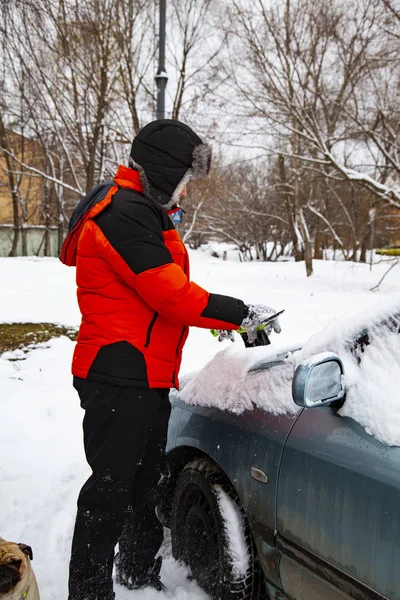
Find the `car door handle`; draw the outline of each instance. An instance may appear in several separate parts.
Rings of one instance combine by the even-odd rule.
[[[256,480],[262,483],[268,483],[268,475],[265,473],[260,469],[256,467],[252,466],[251,469],[251,476]]]

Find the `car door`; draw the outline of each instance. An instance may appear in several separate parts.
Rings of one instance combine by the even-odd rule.
[[[364,600],[381,599],[400,600],[400,448],[389,448],[380,443],[352,419],[340,416],[332,406],[305,409],[294,424],[284,448],[278,484],[277,509],[277,546],[281,553],[280,573],[283,589],[296,600],[334,600],[349,598]]]

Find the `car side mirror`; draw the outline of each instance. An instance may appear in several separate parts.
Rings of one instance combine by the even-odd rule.
[[[334,354],[329,352],[317,354],[299,364],[295,372],[292,384],[292,394],[294,402],[299,406],[307,408],[315,407],[329,404],[343,399],[345,392],[343,386],[343,382],[344,368],[341,359]]]

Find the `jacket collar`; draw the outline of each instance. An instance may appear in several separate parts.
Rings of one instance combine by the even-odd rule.
[[[114,178],[114,182],[120,187],[128,188],[133,189],[138,192],[143,193],[143,186],[141,181],[139,172],[131,168],[127,167],[123,165],[119,165],[117,172]]]

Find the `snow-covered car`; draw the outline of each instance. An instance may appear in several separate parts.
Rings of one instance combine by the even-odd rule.
[[[171,531],[173,556],[187,564],[192,575],[213,599],[230,599],[357,600],[400,600],[400,303],[378,310],[343,324],[336,324],[311,338],[302,348],[273,350],[272,346],[242,350],[239,342],[221,351],[203,369],[184,380],[181,391],[171,394],[172,410],[167,448],[170,471],[165,498],[158,511]]]

